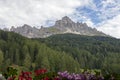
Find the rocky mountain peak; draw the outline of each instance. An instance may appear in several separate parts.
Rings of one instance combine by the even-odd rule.
[[[9,29],[7,28],[3,28],[3,31],[9,31]]]
[[[61,21],[68,23],[74,22],[67,16],[66,16],[64,17],[63,17]]]
[[[63,29],[67,27],[71,28],[75,23],[67,16],[63,17],[61,20],[57,20],[55,23],[54,27],[55,27],[63,31]]]
[[[10,31],[14,31],[15,27],[13,25],[10,29]]]
[[[28,28],[32,28],[30,25],[26,24],[25,24],[21,27],[28,29]]]
[[[100,32],[93,28],[89,27],[88,26],[86,23],[82,23],[76,22],[78,23],[73,22],[68,16],[63,17],[61,20],[58,20],[54,23],[56,24],[50,27],[43,27],[42,25],[40,29],[34,27],[28,26],[30,25],[24,24],[23,26],[15,28],[13,27],[9,30],[12,31],[13,31],[29,38],[42,38],[47,37],[51,35],[58,34],[70,33],[83,35],[94,36],[107,36],[107,35],[101,32]]]

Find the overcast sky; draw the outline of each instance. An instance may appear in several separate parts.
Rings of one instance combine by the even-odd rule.
[[[65,16],[69,16],[72,20],[80,22],[86,22],[90,27],[94,27],[101,31],[102,31],[105,33],[115,37],[120,38],[120,0],[0,0],[0,28],[5,28],[5,27],[9,28],[12,26],[20,26],[24,24],[28,24],[32,26],[39,26],[43,25],[44,26],[48,26],[53,25],[56,20],[60,19]]]

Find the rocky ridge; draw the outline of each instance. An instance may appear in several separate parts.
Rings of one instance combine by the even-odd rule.
[[[97,29],[89,27],[86,23],[82,23],[76,22],[78,23],[73,22],[69,17],[66,16],[64,17],[60,20],[56,21],[54,25],[50,27],[43,27],[42,25],[40,29],[39,29],[35,27],[32,27],[26,24],[23,25],[23,26],[15,28],[13,27],[11,27],[10,31],[12,31],[20,34],[26,37],[31,38],[43,38],[47,37],[51,35],[58,34],[70,33],[83,35],[92,36],[108,36],[102,32],[98,31],[97,30]]]

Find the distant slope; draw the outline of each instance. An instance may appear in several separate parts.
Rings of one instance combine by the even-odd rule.
[[[61,34],[57,35],[54,35],[47,38],[41,39],[39,39],[41,42],[46,44],[53,49],[57,50],[58,51],[64,52],[72,56],[73,56],[74,59],[78,61],[82,68],[96,68],[119,73],[120,61],[120,40],[118,39],[117,39],[110,37],[94,36],[83,36],[72,34]]]
[[[119,52],[120,50],[120,39],[118,39],[110,37],[96,36],[85,36],[73,34],[57,34],[59,35],[54,35],[47,38],[40,39],[42,40],[40,41],[44,42],[50,46],[55,46],[53,45],[57,46],[61,46],[60,45],[64,46],[75,47],[87,49],[87,46],[93,48],[91,47],[96,48],[98,47],[96,46],[100,47],[104,47],[104,48],[109,50],[107,51],[113,51],[113,47],[115,50],[115,51]]]

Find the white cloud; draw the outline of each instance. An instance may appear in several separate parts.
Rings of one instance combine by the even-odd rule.
[[[103,5],[99,8],[100,14],[97,16],[99,16],[99,20],[100,18],[102,22],[97,25],[96,25],[98,30],[99,30],[114,37],[119,38],[120,38],[120,21],[119,23],[120,19],[120,7],[119,3],[120,5],[120,0],[104,0],[99,4]]]
[[[99,24],[99,27],[97,29],[104,32],[105,33],[117,38],[120,38],[120,13],[118,16],[114,17],[115,18],[102,22],[104,23]]]
[[[81,6],[83,6],[82,1],[78,0],[0,0],[0,25],[13,26],[25,24],[36,25],[44,25],[45,23],[45,21],[52,19],[58,19],[66,15],[70,15],[71,14],[75,11],[76,7]]]
[[[94,23],[91,19],[90,17],[86,16],[87,15],[84,11],[75,11],[74,13],[70,15],[70,17],[74,22],[78,22],[87,23],[88,26],[94,28],[95,27]],[[84,15],[85,13],[86,15]]]
[[[98,11],[101,13],[98,14],[100,19],[103,20],[108,20],[106,19],[111,18],[118,15],[119,13],[120,15],[120,7],[119,3],[120,5],[120,0],[104,0],[99,4],[102,5],[99,9],[98,7]]]
[[[99,30],[114,37],[119,38],[120,38],[120,21],[119,23],[120,19],[120,7],[119,3],[120,5],[120,0],[104,0],[99,3],[100,4],[96,4],[92,1],[94,0],[90,0],[89,4],[90,2],[90,4],[86,6],[88,9],[92,9],[92,10],[96,12],[94,13],[98,14],[98,17],[95,19],[98,19],[102,22],[100,23],[92,22],[91,18],[92,19],[91,15],[90,17],[89,14],[89,13],[85,13],[83,9],[83,12],[80,12],[76,13],[79,18],[81,18],[83,22],[85,22],[91,27],[95,27]],[[77,18],[76,18],[76,19],[80,20]],[[93,12],[89,12],[91,13]]]
[[[87,23],[89,27],[95,28],[95,26],[91,19],[88,19],[84,22]]]

